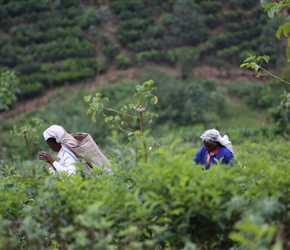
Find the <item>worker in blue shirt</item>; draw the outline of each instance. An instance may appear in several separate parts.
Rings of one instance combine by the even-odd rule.
[[[228,136],[227,135],[221,136],[218,130],[214,129],[212,129],[204,132],[200,137],[201,138],[203,142],[203,146],[200,148],[196,154],[193,159],[196,164],[199,164],[204,165],[206,169],[209,169],[211,164],[216,164],[219,162],[223,164],[232,164],[234,159],[232,144],[229,140]]]

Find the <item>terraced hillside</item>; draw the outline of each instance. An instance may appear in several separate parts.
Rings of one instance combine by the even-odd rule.
[[[190,1],[138,1],[57,0],[40,0],[18,1],[0,0],[0,71],[14,70],[20,79],[21,99],[37,96],[47,89],[66,84],[72,84],[82,80],[100,76],[112,69],[122,70],[150,63],[162,64],[179,69],[181,78],[186,78],[194,67],[202,65],[223,69],[238,68],[243,59],[253,52],[257,54],[275,52],[272,62],[275,63],[278,55],[266,40],[264,30],[270,31],[265,24],[268,19],[259,3],[255,0],[206,1],[202,0]],[[285,53],[282,46],[278,46],[281,53]]]

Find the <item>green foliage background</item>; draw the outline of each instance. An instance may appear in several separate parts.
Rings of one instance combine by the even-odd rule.
[[[288,154],[289,143],[277,138],[271,141],[271,152],[268,138],[255,136],[234,146],[236,161],[233,167],[219,165],[215,166],[209,171],[205,171],[200,167],[194,166],[191,160],[192,154],[199,148],[174,140],[171,136],[167,136],[162,147],[152,150],[149,163],[137,163],[130,158],[131,151],[122,149],[122,156],[116,160],[112,160],[114,175],[108,175],[96,167],[94,174],[84,179],[78,175],[60,179],[42,172],[43,164],[36,161],[10,164],[1,162],[1,218],[3,227],[0,233],[0,244],[4,249],[25,246],[31,249],[38,249],[45,246],[51,249],[111,249],[115,248],[134,249],[210,249],[230,248],[237,249],[282,249],[283,239],[276,235],[282,232],[278,225],[283,225],[284,240],[288,240],[288,206],[289,202],[288,187],[289,181],[287,177],[289,170],[286,158]],[[38,170],[33,176],[32,169]],[[179,133],[191,133],[185,130]],[[231,137],[237,139],[231,132]]]
[[[127,137],[116,130],[111,131],[99,116],[95,124],[85,113],[88,108],[82,97],[92,91],[90,86],[77,88],[67,96],[70,86],[59,89],[50,100],[39,109],[20,115],[1,124],[7,149],[2,151],[5,160],[1,160],[2,196],[1,214],[4,229],[0,232],[0,245],[7,250],[16,247],[59,249],[111,249],[115,248],[128,249],[217,249],[223,248],[244,249],[283,249],[283,245],[288,239],[288,182],[287,178],[288,168],[287,158],[289,142],[275,132],[275,125],[267,121],[264,107],[255,103],[256,95],[251,96],[247,94],[253,87],[260,93],[260,84],[249,85],[232,84],[231,88],[216,83],[210,80],[191,78],[186,81],[181,81],[155,70],[147,73],[155,79],[159,97],[159,104],[154,111],[161,114],[152,124],[146,124],[146,137],[151,148],[147,163],[135,158],[136,153],[134,145],[126,148]],[[82,131],[91,133],[102,150],[111,161],[114,175],[106,175],[97,165],[93,174],[89,176],[76,175],[69,177],[50,176],[46,170],[46,164],[37,160],[37,151],[47,147],[41,138],[43,129],[53,123],[61,124],[70,132]],[[212,127],[219,129],[222,135],[227,133],[234,145],[235,163],[233,167],[218,165],[207,171],[193,164],[192,157],[201,145],[199,137],[204,130]],[[7,134],[13,124],[25,124],[34,117],[42,117],[45,127],[39,128],[37,144],[30,140],[34,158],[29,162],[22,138],[12,134]],[[123,104],[131,101],[136,82],[124,81],[114,85],[106,83],[97,90],[109,98],[111,107],[118,108]],[[159,82],[167,82],[167,87],[163,88]],[[199,122],[191,113],[199,114]],[[149,76],[144,73],[140,80]],[[282,232],[279,225],[285,228]]]
[[[20,79],[20,97],[25,99],[40,95],[47,89],[66,84],[71,84],[103,74],[113,67],[119,69],[126,69],[132,66],[139,67],[151,63],[168,65],[178,68],[184,80],[188,77],[192,69],[197,65],[205,65],[230,70],[239,66],[240,62],[254,52],[258,54],[268,54],[272,59],[270,64],[283,66],[283,58],[285,58],[285,42],[275,39],[273,26],[283,22],[282,18],[278,17],[273,20],[269,20],[257,0],[249,0],[246,4],[239,0],[223,1],[182,1],[172,0],[154,1],[118,1],[72,0],[68,1],[60,0],[56,1],[46,0],[12,1],[0,0],[0,58],[0,72],[14,71]]]
[[[0,175],[1,183],[0,201],[0,249],[22,249],[246,249],[287,249],[290,240],[288,159],[289,149],[288,108],[283,106],[288,96],[284,94],[282,101],[278,96],[289,88],[274,81],[246,83],[238,80],[228,84],[194,76],[191,70],[198,64],[212,65],[220,69],[238,66],[246,54],[263,52],[262,48],[276,55],[271,63],[281,69],[281,75],[287,76],[287,68],[279,57],[284,51],[276,40],[263,40],[281,20],[267,21],[262,9],[256,1],[229,1],[225,4],[220,1],[109,1],[104,5],[98,1],[48,1],[11,1],[1,0],[0,14],[1,32],[0,40],[1,72],[12,68],[19,77],[23,100],[38,95],[51,88],[58,87],[48,101],[36,109],[21,114],[0,123]],[[145,140],[148,148],[148,162],[136,157],[140,149],[134,143],[127,147],[128,137],[115,129],[111,130],[99,115],[95,124],[86,113],[88,107],[82,97],[95,92],[90,78],[102,75],[111,67],[124,70],[134,65],[143,69],[137,80],[120,79],[114,84],[106,82],[96,90],[110,99],[109,105],[116,109],[131,101],[135,86],[149,79],[154,80],[159,103],[149,108],[160,116],[151,123],[146,122]],[[48,148],[42,138],[43,130],[53,124],[61,124],[69,133],[86,132],[91,134],[103,152],[111,161],[114,174],[109,175],[96,165],[92,175],[85,176],[80,173],[73,176],[51,176],[47,171],[47,165],[37,160],[37,152]],[[192,158],[201,145],[199,136],[208,128],[215,128],[228,135],[234,146],[235,160],[233,167],[217,165],[206,171],[193,163]],[[28,138],[32,159],[28,157],[22,134],[13,132],[13,127],[22,128],[26,124],[32,125],[34,117],[42,119],[44,124],[33,127],[34,135]],[[181,78],[173,77],[163,72],[161,64],[179,69]],[[116,20],[116,34],[112,37],[107,31],[111,20]],[[214,35],[222,24],[225,32]],[[132,130],[137,129],[137,123],[128,124]],[[193,29],[187,30],[191,23],[199,24]],[[258,20],[253,27],[251,18]],[[81,170],[83,165],[76,166]]]

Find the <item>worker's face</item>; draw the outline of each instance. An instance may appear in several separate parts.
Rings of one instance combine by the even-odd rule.
[[[210,152],[214,151],[215,149],[218,145],[218,143],[216,143],[208,142],[204,140],[203,143],[207,150]]]
[[[60,144],[55,142],[56,141],[47,140],[46,143],[48,144],[49,148],[50,148],[55,152],[59,152],[61,148],[61,145]]]

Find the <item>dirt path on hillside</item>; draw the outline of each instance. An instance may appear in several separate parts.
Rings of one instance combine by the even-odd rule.
[[[258,81],[256,77],[255,76],[255,72],[248,70],[238,70],[234,71],[228,70],[221,70],[216,68],[210,67],[204,66],[206,67],[197,67],[194,72],[194,74],[198,77],[207,77],[217,82],[219,82],[225,84],[229,84],[235,82],[247,83],[256,82]]]
[[[19,101],[15,107],[13,109],[1,112],[0,115],[0,120],[3,119],[8,119],[13,117],[26,111],[38,108],[44,103],[48,101],[52,96],[54,91],[52,90],[47,90],[42,96],[33,98],[28,100],[23,101]]]
[[[224,84],[229,84],[234,81],[238,81],[247,83],[257,81],[254,72],[249,71],[245,70],[233,71],[220,70],[210,67],[198,67],[194,69],[194,74],[198,77],[207,77],[217,82]],[[0,120],[12,118],[17,115],[27,111],[39,108],[42,104],[50,100],[55,90],[46,90],[44,94],[38,97],[23,101],[19,101],[13,109],[6,111],[0,112]],[[125,70],[120,71],[113,68],[115,67],[111,67],[106,74],[101,75],[95,78],[90,84],[93,89],[98,89],[96,88],[104,83],[104,82],[115,83],[123,79],[135,80],[138,79],[139,71],[143,69],[132,68]],[[164,68],[164,71],[170,75],[170,76],[179,78],[180,76],[179,71],[175,68]],[[74,87],[73,85],[70,91],[73,91]]]

